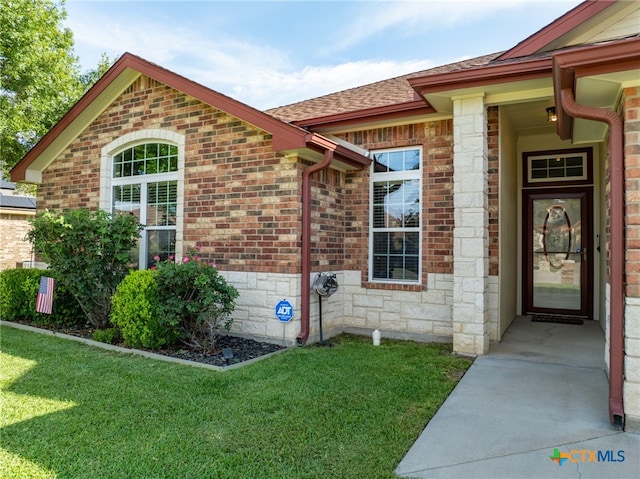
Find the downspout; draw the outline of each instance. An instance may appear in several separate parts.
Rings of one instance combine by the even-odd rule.
[[[310,328],[310,303],[311,299],[310,295],[311,287],[310,281],[311,267],[311,175],[318,171],[325,169],[332,163],[334,156],[334,151],[330,149],[326,149],[324,153],[324,158],[322,162],[313,165],[305,169],[303,173],[302,184],[302,246],[301,259],[302,263],[301,268],[301,330],[296,343],[301,346],[305,344],[309,336]]]
[[[611,291],[610,320],[609,383],[609,412],[611,424],[618,429],[623,429],[624,423],[623,391],[624,343],[624,232],[624,182],[623,167],[624,163],[623,150],[623,122],[619,115],[610,110],[576,104],[572,87],[563,87],[560,91],[561,106],[570,116],[607,123],[610,129],[609,145],[611,170],[610,205],[610,275],[609,279]]]

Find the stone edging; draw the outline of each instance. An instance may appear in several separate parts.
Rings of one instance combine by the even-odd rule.
[[[120,353],[136,355],[152,359],[195,367],[199,367],[222,372],[248,365],[287,350],[284,349],[263,355],[259,357],[251,359],[224,367],[182,359],[146,351],[122,347],[96,341],[89,339],[25,325],[8,321],[0,320],[0,326],[4,326],[12,328],[61,338],[76,341],[86,345]]]

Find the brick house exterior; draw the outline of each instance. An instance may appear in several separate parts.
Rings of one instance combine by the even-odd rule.
[[[29,220],[35,215],[36,207],[35,198],[16,192],[16,184],[0,179],[0,270],[13,268],[26,262],[33,261],[33,253],[31,244],[26,239],[26,235],[30,228]]]
[[[83,206],[111,210],[120,180],[113,172],[114,157],[144,143],[171,145],[176,150],[174,239],[171,246],[178,257],[198,245],[204,258],[216,261],[221,272],[240,292],[232,328],[235,334],[275,341],[300,344],[320,338],[318,296],[309,288],[318,272],[335,272],[340,286],[336,294],[322,301],[324,335],[329,336],[345,331],[368,334],[376,328],[387,337],[453,342],[455,352],[471,355],[486,354],[491,341],[498,341],[516,316],[528,314],[571,314],[599,321],[605,331],[610,382],[610,419],[615,426],[640,429],[640,159],[638,112],[640,108],[640,6],[636,3],[587,0],[513,49],[261,112],[132,55],[126,53],[13,170],[11,179],[39,183],[38,208],[58,209]],[[275,318],[274,306],[284,298],[294,304],[294,320],[284,325]],[[546,109],[555,107],[556,123],[547,123]],[[393,155],[401,155],[404,166],[391,168]],[[565,251],[547,251],[552,244],[564,245]],[[545,302],[568,293],[564,303]],[[548,211],[543,223],[535,217]]]

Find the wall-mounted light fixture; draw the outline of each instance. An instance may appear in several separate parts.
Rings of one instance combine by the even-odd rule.
[[[546,108],[547,116],[547,122],[552,123],[557,121],[557,117],[556,113],[555,106],[550,107]]]

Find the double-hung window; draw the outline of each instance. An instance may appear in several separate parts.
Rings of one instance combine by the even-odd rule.
[[[139,222],[145,225],[137,250],[132,253],[133,264],[142,269],[149,268],[155,264],[154,257],[159,256],[163,260],[175,253],[178,195],[178,146],[160,142],[150,142],[127,147],[112,156],[111,200],[112,198],[112,212],[127,212],[136,216]]]
[[[421,235],[421,167],[422,159],[421,148],[406,148],[375,152],[372,166],[370,196],[371,225],[370,244],[370,281],[381,282],[420,283]]]

